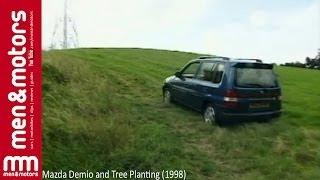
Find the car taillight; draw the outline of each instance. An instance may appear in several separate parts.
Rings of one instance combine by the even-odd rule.
[[[233,90],[228,90],[225,95],[224,97],[224,101],[227,102],[237,102],[238,100],[238,95],[236,91],[232,89]]]
[[[224,98],[224,107],[229,108],[234,108],[238,107],[238,99],[239,95],[238,94],[235,90],[231,89],[232,90],[228,90],[225,95]]]

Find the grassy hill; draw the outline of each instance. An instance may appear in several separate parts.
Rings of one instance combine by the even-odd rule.
[[[230,127],[224,127],[210,126],[202,122],[201,115],[179,105],[163,105],[162,100],[162,94],[161,89],[164,78],[170,75],[191,59],[198,56],[197,54],[149,49],[117,49],[82,49],[44,52],[43,76],[44,116],[44,143],[43,147],[44,169],[56,170],[63,169],[102,171],[109,169],[127,170],[132,169],[142,170],[181,169],[186,169],[188,179],[258,179],[320,179],[320,71],[281,67],[276,69],[283,87],[283,101],[284,113],[280,119],[267,123],[246,123]]]

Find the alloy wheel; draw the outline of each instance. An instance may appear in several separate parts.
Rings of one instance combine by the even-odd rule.
[[[171,103],[171,94],[169,90],[165,90],[164,95],[164,103],[168,104]]]
[[[204,119],[206,123],[214,123],[215,121],[215,112],[214,108],[210,105],[205,109],[204,115]]]

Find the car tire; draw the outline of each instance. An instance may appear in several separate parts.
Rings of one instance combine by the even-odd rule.
[[[203,111],[203,118],[205,123],[209,123],[215,125],[213,124],[221,125],[221,120],[219,110],[212,104],[210,103],[206,105]]]
[[[172,102],[172,98],[171,93],[168,89],[164,89],[163,94],[163,102],[166,104],[171,104]]]

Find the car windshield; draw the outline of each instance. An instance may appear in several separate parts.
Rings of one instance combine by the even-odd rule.
[[[248,68],[236,68],[236,82],[235,80],[236,86],[240,87],[257,88],[262,87],[260,88],[272,87],[276,87],[277,85],[276,78],[274,73],[272,69],[249,68]]]

